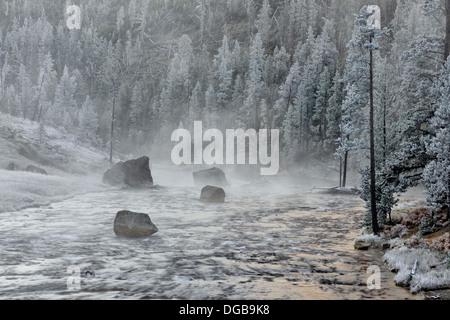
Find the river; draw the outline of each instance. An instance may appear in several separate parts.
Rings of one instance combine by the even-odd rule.
[[[353,240],[359,233],[363,212],[363,202],[355,195],[332,195],[319,192],[308,183],[299,184],[286,182],[256,184],[236,183],[226,189],[227,199],[223,205],[199,202],[200,189],[193,186],[190,170],[153,170],[154,179],[162,188],[151,190],[113,190],[83,195],[46,207],[28,209],[18,212],[9,212],[0,214],[0,299],[236,299],[330,300],[353,299],[424,299],[419,295],[412,295],[407,289],[396,287],[393,281],[394,275],[383,265],[381,253],[375,250],[358,251],[353,248]],[[116,237],[113,231],[113,221],[117,212],[124,209],[148,214],[160,230],[148,239],[128,240]],[[381,289],[370,290],[366,283],[369,276],[366,269],[373,264],[381,268]],[[71,289],[77,274],[71,270],[80,270],[79,288]]]

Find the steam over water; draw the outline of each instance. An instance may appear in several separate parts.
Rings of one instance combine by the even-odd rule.
[[[153,172],[156,183],[164,187],[157,190],[117,190],[80,196],[45,208],[36,208],[0,215],[0,299],[329,299],[412,299],[419,298],[393,284],[393,275],[383,265],[380,253],[375,251],[360,252],[353,249],[353,240],[359,233],[363,212],[363,204],[356,195],[330,195],[312,191],[312,186],[295,186],[287,183],[247,184],[235,180],[232,186],[226,189],[227,199],[223,205],[199,202],[200,188],[193,187],[191,170],[158,170]],[[128,240],[117,238],[112,230],[116,212],[125,209],[149,214],[160,231],[146,240]],[[381,290],[368,290],[366,281],[370,275],[365,272],[370,265],[381,266]],[[81,290],[71,291],[67,289],[68,266],[78,266],[81,270]],[[93,278],[86,275],[88,271],[96,272]]]

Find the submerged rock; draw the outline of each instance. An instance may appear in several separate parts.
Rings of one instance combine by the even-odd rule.
[[[158,232],[158,228],[152,222],[149,215],[141,213],[137,213],[129,211],[121,211],[117,213],[114,223],[114,231],[116,235],[120,237],[131,238],[137,238],[146,237],[150,236],[155,233]]]
[[[103,183],[114,186],[125,185],[135,188],[140,188],[153,186],[153,180],[150,169],[149,164],[149,157],[141,157],[141,158],[124,162],[120,162],[114,165],[111,169],[107,170],[103,177]]]
[[[220,169],[215,167],[210,169],[198,171],[199,172],[194,172],[193,175],[195,185],[213,185],[222,187],[224,186],[228,186],[229,184],[226,178],[225,173]]]
[[[224,202],[226,196],[225,192],[222,188],[211,186],[207,186],[202,189],[201,194],[200,200],[208,202]]]
[[[33,165],[28,165],[30,166],[26,167],[25,171],[28,172],[40,174],[47,175],[47,173],[44,169],[37,167]]]

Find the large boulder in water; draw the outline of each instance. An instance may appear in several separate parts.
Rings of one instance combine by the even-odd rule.
[[[120,237],[131,238],[135,238],[148,237],[157,232],[158,232],[158,228],[152,222],[149,215],[141,213],[137,213],[129,211],[121,211],[117,213],[114,223],[114,231],[116,235]]]
[[[225,173],[220,169],[215,167],[210,169],[198,171],[199,172],[194,172],[193,175],[195,185],[199,186],[212,185],[221,187],[228,186],[229,184],[226,178]]]
[[[208,202],[224,202],[226,196],[225,192],[222,188],[211,186],[207,186],[202,189],[201,194],[200,200]]]
[[[43,169],[33,165],[30,165],[26,167],[25,171],[28,172],[40,174],[45,175],[47,175],[47,172]]]
[[[111,169],[107,170],[103,177],[103,183],[114,186],[125,185],[135,188],[140,188],[153,186],[153,180],[150,169],[149,164],[149,157],[142,157],[141,158],[124,162],[120,162],[114,165]]]

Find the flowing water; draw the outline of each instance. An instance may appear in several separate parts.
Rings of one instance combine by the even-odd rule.
[[[375,250],[359,251],[353,249],[353,239],[358,235],[363,214],[363,204],[357,196],[324,194],[296,184],[236,184],[226,189],[227,199],[223,205],[199,202],[200,188],[193,187],[191,173],[185,170],[161,172],[154,171],[155,181],[164,187],[153,190],[114,190],[80,196],[43,208],[0,214],[0,299],[267,299],[422,299],[393,284],[393,274],[383,265],[381,253]],[[125,210],[148,213],[160,231],[147,239],[129,240],[116,237],[112,229],[116,211]],[[367,286],[367,268],[372,265],[381,267],[381,290],[370,290]],[[73,266],[81,270],[79,290],[69,290],[77,275],[72,273]]]

